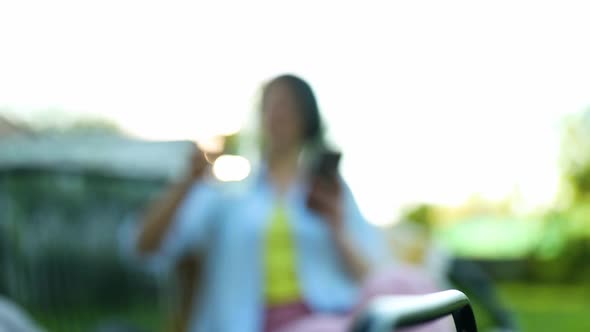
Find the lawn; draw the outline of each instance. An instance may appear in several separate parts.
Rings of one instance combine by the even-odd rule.
[[[500,295],[507,305],[516,312],[523,331],[539,332],[552,331],[575,332],[590,331],[590,284],[584,285],[534,285],[518,283],[500,285]]]
[[[516,313],[518,321],[524,332],[579,332],[590,331],[590,284],[584,286],[578,285],[546,285],[515,283],[506,283],[499,285],[499,295],[506,305]],[[163,318],[154,305],[148,305],[144,304],[125,309],[109,309],[77,312],[66,315],[55,315],[39,314],[35,315],[39,322],[50,331],[59,332],[89,332],[99,321],[120,320],[132,323],[152,331],[157,332],[162,325]],[[480,330],[485,332],[490,322],[476,305],[475,309]]]
[[[135,326],[147,331],[158,332],[162,331],[162,327],[164,322],[163,316],[158,309],[157,305],[152,303],[148,304],[138,304],[128,308],[107,308],[83,309],[69,313],[54,313],[50,314],[44,313],[38,313],[34,314],[35,317],[42,326],[46,328],[48,332],[94,332],[101,324],[109,322],[116,322],[128,324],[131,326]]]

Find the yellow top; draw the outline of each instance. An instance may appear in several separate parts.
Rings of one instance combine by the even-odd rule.
[[[266,236],[265,265],[266,278],[265,289],[265,296],[267,304],[272,305],[284,304],[296,301],[300,299],[300,287],[297,279],[296,266],[296,251],[288,220],[287,212],[285,208],[282,204],[278,204],[274,207],[271,217]]]

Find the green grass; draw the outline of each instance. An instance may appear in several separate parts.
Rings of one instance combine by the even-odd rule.
[[[147,331],[157,332],[162,330],[164,315],[160,313],[156,306],[152,304],[150,305],[138,304],[131,307],[125,308],[103,308],[83,309],[71,312],[33,313],[34,316],[40,324],[50,332],[90,332],[97,328],[98,324],[113,321],[121,322],[145,329]]]
[[[524,332],[581,332],[590,331],[590,285],[547,285],[516,283],[505,283],[498,286],[500,299],[516,314],[517,321]],[[112,319],[117,319],[137,325],[149,331],[160,332],[164,316],[153,304],[138,305],[128,308],[115,309],[113,308],[89,310],[83,310],[76,312],[57,314],[43,314],[37,313],[35,316],[42,325],[52,332],[89,332],[99,322]],[[485,332],[490,325],[490,321],[475,302],[475,313],[481,331]]]
[[[516,283],[500,285],[499,290],[501,297],[509,308],[515,311],[523,331],[539,332],[560,331],[567,332],[590,331],[590,284],[586,285],[540,285]]]

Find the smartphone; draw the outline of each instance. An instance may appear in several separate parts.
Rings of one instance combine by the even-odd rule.
[[[334,180],[338,173],[338,168],[341,157],[341,153],[333,151],[323,151],[318,157],[312,165],[311,171],[310,173],[312,181],[323,179]],[[307,207],[311,209],[317,208],[314,203],[312,196],[310,195],[307,199]]]
[[[341,153],[334,151],[323,151],[319,156],[315,163],[314,163],[311,171],[311,175],[315,177],[326,178],[332,177],[337,175],[340,161],[341,157]]]

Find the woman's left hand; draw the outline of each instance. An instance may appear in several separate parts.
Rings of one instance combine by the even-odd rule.
[[[326,221],[330,227],[336,234],[340,234],[343,230],[343,214],[342,189],[341,184],[336,177],[326,178],[318,178],[313,179],[308,198],[308,207],[320,214]]]

